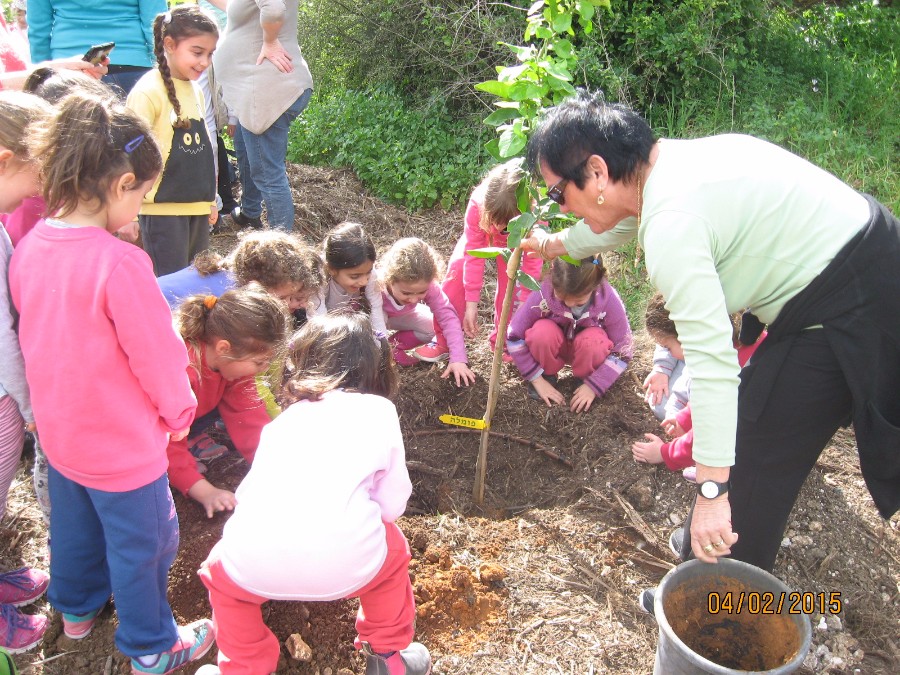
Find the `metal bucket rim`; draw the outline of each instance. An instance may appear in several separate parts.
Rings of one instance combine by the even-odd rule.
[[[698,660],[700,665],[713,675],[734,675],[738,673],[749,675],[769,675],[792,672],[791,668],[800,664],[806,656],[811,642],[812,630],[809,617],[805,615],[790,615],[800,617],[800,621],[794,621],[800,629],[800,647],[790,661],[774,669],[763,671],[747,671],[737,670],[720,665],[698,654],[685,644],[670,625],[664,613],[663,600],[665,586],[671,582],[671,578],[681,571],[700,565],[723,566],[718,569],[746,569],[761,573],[772,580],[786,592],[793,592],[785,583],[767,571],[745,562],[721,557],[715,564],[693,559],[678,565],[667,572],[658,586],[654,599],[654,617],[661,631],[678,646]],[[722,576],[733,576],[726,573]]]

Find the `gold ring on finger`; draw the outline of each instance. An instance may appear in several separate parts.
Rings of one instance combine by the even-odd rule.
[[[713,544],[714,547],[716,548],[720,548],[724,546],[725,545],[724,540],[720,540],[719,542]]]
[[[714,549],[714,547],[711,543],[706,545],[701,548],[707,553],[712,553]]]

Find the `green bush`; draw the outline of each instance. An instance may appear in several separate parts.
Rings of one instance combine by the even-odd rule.
[[[453,119],[446,107],[436,104],[422,110],[409,106],[398,92],[389,85],[364,91],[348,90],[317,97],[292,127],[289,140],[288,160],[316,165],[349,166],[372,192],[386,201],[401,203],[411,210],[439,205],[448,208],[463,201],[484,170],[488,158],[482,147],[491,133],[478,119]]]

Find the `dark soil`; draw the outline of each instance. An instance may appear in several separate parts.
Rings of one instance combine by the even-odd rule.
[[[476,507],[471,498],[480,434],[442,425],[437,416],[446,413],[476,418],[483,417],[491,359],[486,338],[469,342],[470,363],[479,378],[472,387],[459,389],[440,377],[440,365],[404,369],[398,401],[414,489],[407,513],[399,522],[413,549],[412,575],[418,604],[417,636],[433,653],[436,673],[649,673],[653,668],[658,626],[634,602],[640,589],[656,585],[675,562],[666,544],[669,532],[684,520],[694,488],[677,473],[633,463],[629,446],[645,432],[659,429],[640,397],[640,383],[651,366],[652,346],[636,327],[637,351],[633,364],[611,391],[583,415],[531,401],[513,367],[504,364],[499,399],[488,458],[485,504]],[[839,432],[802,489],[774,573],[790,587],[801,592],[839,592],[843,605],[839,616],[812,614],[813,645],[802,672],[889,674],[900,672],[900,520],[881,521],[862,482],[852,432]],[[462,228],[462,213],[434,211],[412,215],[367,196],[351,172],[297,166],[289,168],[297,211],[296,229],[314,243],[332,226],[345,219],[363,223],[375,237],[381,252],[400,236],[421,236],[448,256]],[[277,672],[331,675],[363,672],[364,664],[352,647],[356,601],[325,603],[266,603],[263,616],[282,642],[297,634],[312,650],[308,662],[293,659],[286,646]],[[79,643],[62,637],[59,617],[43,600],[27,611],[50,612],[54,623],[37,649],[15,658],[30,673],[128,673],[128,661],[114,648],[115,613],[107,609],[93,635]],[[179,496],[175,497],[181,524],[181,550],[170,576],[170,601],[179,622],[209,616],[207,596],[195,572],[221,533],[227,514],[207,520],[196,504]],[[46,532],[33,497],[26,457],[10,496],[8,513],[0,525],[0,565],[10,568],[25,564],[47,569]],[[236,488],[248,467],[233,453],[211,463],[208,476],[214,483]],[[233,234],[215,236],[215,245],[224,250],[233,242]],[[568,397],[575,387],[564,374],[559,386]],[[614,286],[617,256],[607,256]],[[490,323],[489,302],[484,301],[482,324]],[[214,661],[215,648],[203,662]]]

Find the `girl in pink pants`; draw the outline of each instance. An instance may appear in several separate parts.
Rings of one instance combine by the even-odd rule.
[[[467,337],[474,338],[478,332],[478,307],[484,282],[486,260],[468,255],[469,250],[491,247],[506,247],[508,238],[506,228],[510,220],[520,215],[516,194],[516,189],[523,175],[520,159],[513,159],[492,168],[473,191],[465,213],[464,231],[451,256],[441,288],[462,321],[463,331]],[[497,267],[497,286],[494,298],[494,327],[489,336],[492,349],[496,341],[496,331],[508,282],[505,261],[499,256],[493,260]],[[435,362],[447,357],[449,350],[439,326],[435,326],[436,342],[416,349],[414,355],[421,360]],[[543,263],[539,258],[528,256],[522,258],[521,270],[540,281]],[[518,285],[514,297],[513,311],[530,292],[523,286]]]
[[[543,401],[548,405],[565,403],[565,397],[555,388],[558,373],[565,364],[571,365],[573,374],[581,382],[573,394],[570,406],[573,412],[587,411],[595,398],[603,395],[624,371],[632,357],[632,335],[623,303],[606,278],[606,271],[600,258],[588,257],[575,266],[560,259],[553,260],[549,278],[542,283],[540,290],[532,292],[521,305],[512,319],[508,332],[508,351],[520,372],[529,384],[531,397]]]

